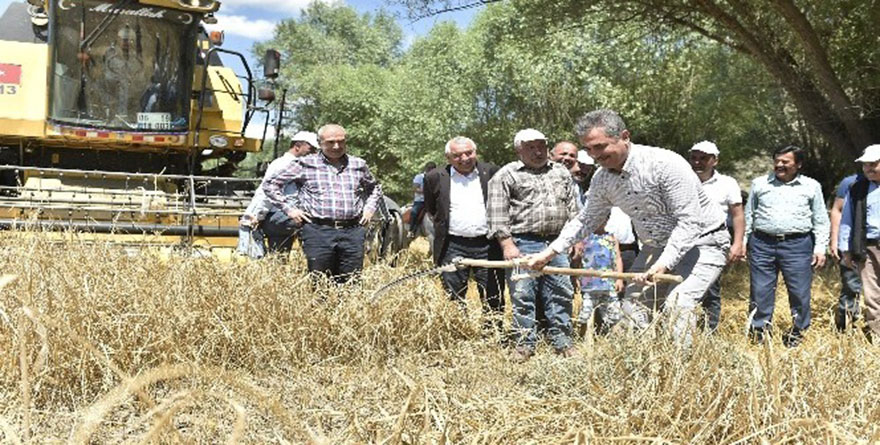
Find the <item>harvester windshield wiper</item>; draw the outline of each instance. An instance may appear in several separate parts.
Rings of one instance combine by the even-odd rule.
[[[110,9],[109,9],[108,13],[96,27],[90,32],[88,36],[84,38],[80,44],[80,49],[81,51],[90,46],[109,26],[120,14],[123,8],[129,5],[134,0],[122,0]],[[82,8],[86,8],[84,4]]]

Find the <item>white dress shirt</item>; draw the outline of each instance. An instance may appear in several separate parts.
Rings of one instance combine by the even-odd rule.
[[[640,242],[648,246],[663,249],[656,263],[671,270],[685,254],[699,242],[711,242],[710,237],[702,241],[701,235],[715,232],[724,222],[717,204],[707,197],[696,174],[688,163],[678,154],[661,148],[632,144],[621,172],[613,172],[604,168],[597,171],[592,180],[588,195],[588,205],[575,218],[567,223],[559,237],[549,246],[557,253],[564,251],[578,240],[581,233],[592,233],[607,219],[612,207],[617,206],[632,218]]]
[[[487,212],[483,197],[483,193],[479,175],[475,168],[470,174],[462,175],[453,166],[450,170],[450,195],[449,234],[457,236],[468,237],[486,236],[488,232]]]

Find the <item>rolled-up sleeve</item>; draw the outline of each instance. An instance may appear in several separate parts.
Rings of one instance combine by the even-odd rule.
[[[830,233],[830,222],[823,195],[820,184],[816,183],[811,201],[812,209],[812,216],[813,232],[815,239],[814,253],[819,254],[824,254],[829,243]]]
[[[502,239],[509,238],[511,234],[509,209],[510,207],[510,187],[509,180],[510,176],[509,172],[505,171],[500,174],[496,174],[488,183],[489,190],[488,197],[488,210],[487,214],[489,229],[489,238]]]
[[[758,187],[757,180],[751,182],[750,190],[745,207],[745,228],[744,239],[748,242],[750,235],[754,229],[754,225],[755,209],[757,205],[757,199],[756,195]]]
[[[699,190],[701,186],[696,176],[689,172],[685,172],[680,168],[670,168],[663,173],[665,177],[660,181],[664,186],[665,201],[669,207],[669,211],[676,217],[677,223],[671,232],[666,245],[656,263],[670,270],[679,262],[686,252],[692,248],[701,234],[703,229],[701,222],[701,209],[699,197]]]
[[[368,167],[364,166],[364,175],[362,179],[364,184],[372,189],[364,204],[364,212],[368,212],[375,213],[378,207],[379,200],[383,198],[383,194],[381,186],[371,173]]]
[[[302,173],[302,165],[298,162],[292,162],[274,174],[265,178],[261,185],[263,191],[270,202],[275,206],[281,209],[286,213],[299,207],[299,203],[297,198],[297,194],[287,195],[284,192],[285,185],[292,181],[295,182],[299,179]]]

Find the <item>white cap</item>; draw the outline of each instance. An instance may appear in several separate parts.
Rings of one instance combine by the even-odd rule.
[[[585,150],[579,150],[577,156],[577,162],[582,164],[589,165],[595,165],[595,163],[594,159],[587,154]]]
[[[862,156],[857,159],[856,158],[856,162],[875,162],[880,161],[880,144],[876,144],[866,147]]]
[[[717,156],[720,154],[719,150],[715,144],[711,142],[707,141],[702,141],[697,143],[692,147],[690,151],[697,151],[711,155]]]
[[[307,131],[298,132],[291,138],[291,142],[301,141],[309,144],[314,148],[319,148],[317,137],[315,133]]]
[[[539,131],[534,129],[524,129],[516,133],[514,140],[514,145],[515,147],[519,146],[522,142],[526,142],[538,140],[542,140],[546,141],[547,139],[545,135]]]

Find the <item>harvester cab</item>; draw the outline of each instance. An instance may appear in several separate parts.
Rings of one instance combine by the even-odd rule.
[[[0,18],[0,228],[35,226],[50,230],[78,230],[119,241],[210,248],[234,246],[239,218],[259,180],[238,178],[237,165],[247,153],[261,151],[270,118],[271,88],[259,88],[243,54],[221,48],[222,33],[205,31],[202,23],[211,23],[220,3],[216,0],[28,0],[30,3],[12,3]],[[277,52],[273,52],[266,61],[269,87],[278,70]],[[222,62],[230,57],[242,68],[237,72]]]

